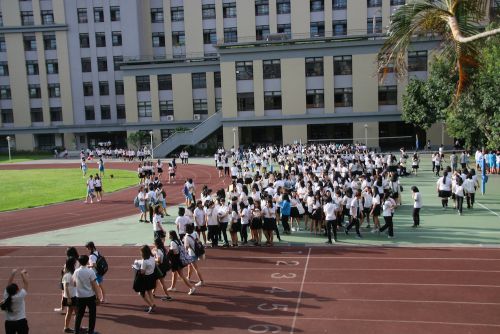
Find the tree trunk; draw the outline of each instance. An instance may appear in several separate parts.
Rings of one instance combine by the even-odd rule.
[[[479,39],[498,34],[500,33],[500,28],[494,29],[477,34],[472,36],[466,37],[463,36],[460,31],[457,20],[454,16],[449,16],[447,20],[448,20],[448,24],[451,30],[453,37],[457,42],[462,43],[468,43]]]

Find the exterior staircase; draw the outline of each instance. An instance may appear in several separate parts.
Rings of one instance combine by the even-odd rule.
[[[175,132],[161,143],[153,149],[154,157],[161,158],[167,157],[172,152],[180,146],[195,145],[217,130],[222,124],[222,112],[217,112],[205,120],[192,129],[180,132]]]

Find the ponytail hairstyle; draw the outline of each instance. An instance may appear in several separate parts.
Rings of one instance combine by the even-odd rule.
[[[6,287],[6,291],[8,295],[6,299],[1,302],[0,307],[1,310],[11,313],[13,312],[12,307],[12,296],[14,296],[19,290],[19,288],[17,284],[13,283]]]
[[[445,171],[443,174],[442,183],[445,184],[446,184],[446,180],[448,173]]]

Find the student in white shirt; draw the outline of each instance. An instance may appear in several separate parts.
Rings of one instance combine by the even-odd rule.
[[[72,277],[72,281],[76,288],[77,306],[77,311],[75,323],[75,333],[79,334],[81,329],[80,327],[87,306],[89,310],[89,318],[88,333],[96,333],[94,332],[96,320],[96,305],[100,302],[99,292],[99,288],[96,282],[96,275],[93,269],[88,267],[89,259],[88,255],[81,255],[78,259],[80,266],[74,273]]]
[[[142,277],[142,285],[139,292],[141,296],[148,306],[144,311],[148,313],[153,313],[156,306],[154,302],[153,290],[154,290],[156,286],[157,276],[155,272],[156,265],[155,258],[152,253],[150,247],[147,245],[143,245],[140,250],[142,259],[140,260],[136,260],[136,263],[140,264],[140,274]]]
[[[335,202],[333,202],[331,197],[326,198],[326,203],[323,207],[323,209],[325,216],[328,240],[326,243],[328,244],[332,244],[332,228],[333,230],[333,236],[334,234],[333,242],[337,242],[337,223],[336,219],[338,208],[338,207]]]
[[[451,195],[451,191],[452,183],[450,178],[448,178],[448,174],[445,170],[442,177],[438,179],[437,183],[437,189],[439,197],[441,198],[442,204],[443,209],[446,209],[448,206],[448,199]]]
[[[227,234],[227,230],[230,219],[230,210],[229,206],[225,203],[225,199],[220,197],[219,202],[219,207],[217,213],[220,229],[222,233],[222,235],[224,239],[224,247],[229,247],[229,244]]]
[[[185,215],[185,208],[183,207],[179,207],[178,212],[178,216],[175,221],[175,224],[177,228],[177,232],[179,233],[179,238],[183,238],[186,233],[186,226],[190,224],[190,219],[186,216]]]
[[[153,217],[153,222],[152,220],[153,226],[154,236],[154,240],[159,239],[164,243],[165,241],[166,233],[163,227],[162,217],[161,212],[161,208],[162,207],[159,206],[155,207],[155,213]]]
[[[474,203],[475,199],[475,194],[477,186],[478,186],[474,180],[471,172],[469,172],[463,185],[464,189],[466,193],[467,204],[467,208],[469,209],[473,208]]]
[[[357,190],[355,194],[355,196],[351,201],[349,209],[351,216],[351,221],[345,229],[345,234],[348,235],[349,231],[352,227],[354,224],[356,230],[357,238],[362,238],[359,227],[360,227],[360,220],[363,216],[363,207],[361,195],[361,190]]]
[[[5,328],[6,334],[14,333],[25,334],[29,333],[28,323],[26,318],[25,303],[25,298],[27,294],[28,286],[28,281],[26,268],[21,271],[21,276],[23,283],[23,288],[19,289],[18,285],[14,283],[14,278],[18,271],[17,269],[13,269],[10,276],[3,294],[3,301],[1,305],[1,310],[5,312]]]
[[[205,211],[201,200],[198,200],[196,204],[196,208],[195,208],[193,213],[194,219],[194,226],[197,233],[203,237],[204,243],[205,244],[207,243],[206,230],[207,232],[206,220]]]
[[[392,212],[393,206],[393,201],[392,203],[390,196],[386,195],[384,195],[383,204],[383,215],[385,223],[384,226],[379,229],[379,233],[385,231],[385,229],[388,229],[388,235],[389,239],[394,237],[393,226]]]
[[[462,215],[463,211],[464,191],[463,182],[461,178],[459,177],[457,177],[457,181],[454,192],[456,200],[458,214],[461,215]]]
[[[68,333],[72,333],[75,331],[70,328],[70,323],[72,319],[72,315],[76,313],[76,289],[72,282],[72,277],[75,271],[77,259],[73,257],[68,257],[65,264],[64,270],[64,274],[62,278],[63,292],[63,300],[62,305],[67,307],[65,318],[64,327],[63,332]]]
[[[419,215],[421,207],[423,206],[422,201],[422,197],[419,191],[418,187],[414,186],[411,187],[412,193],[412,198],[414,201],[412,217],[413,215],[413,221],[414,223],[412,227],[416,228],[420,226],[420,215]]]
[[[188,265],[188,269],[187,278],[192,283],[191,279],[192,271],[194,271],[198,277],[198,282],[194,285],[197,287],[204,285],[204,282],[201,271],[197,265],[198,258],[195,253],[195,244],[197,240],[199,240],[198,234],[194,230],[194,226],[189,224],[186,228],[186,234],[183,241],[184,242],[184,246],[189,256],[193,258],[193,262]]]

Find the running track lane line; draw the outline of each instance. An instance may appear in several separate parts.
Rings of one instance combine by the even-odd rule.
[[[311,248],[308,248],[308,252],[306,260],[306,264],[304,270],[303,276],[300,288],[299,293],[295,310],[291,327],[290,334],[294,334],[295,326],[297,318],[298,312],[302,298],[303,290],[305,282],[309,260],[311,252]]]
[[[484,205],[478,202],[475,202],[478,204],[483,208],[487,210],[493,214],[500,218],[500,215],[497,213],[488,208]]]

